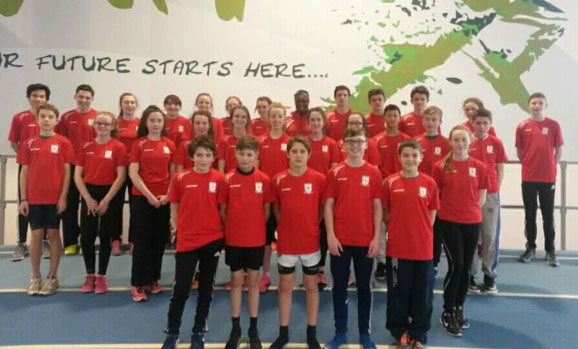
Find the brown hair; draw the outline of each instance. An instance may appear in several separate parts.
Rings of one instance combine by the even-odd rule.
[[[213,101],[212,97],[209,93],[205,92],[203,92],[198,94],[195,100],[195,106],[197,106],[197,104],[200,98],[204,96],[208,97],[210,99],[211,107],[212,109],[213,107]]]
[[[150,115],[151,114],[156,112],[160,113],[163,117],[163,124],[165,123],[164,117],[165,115],[163,111],[155,105],[149,105],[143,112],[137,131],[137,138],[139,138],[147,136],[149,132],[147,126],[147,122]],[[161,136],[166,136],[166,130],[164,126],[164,124],[161,132]]]
[[[361,113],[357,112],[353,112],[347,117],[346,122],[346,127],[347,127],[349,120],[352,117],[350,116],[356,115],[360,116],[362,120],[362,125],[365,136],[368,137],[367,124],[367,122],[365,118]]]
[[[442,169],[447,172],[451,172],[453,170],[452,165],[453,150],[450,150],[443,159],[442,164]],[[468,138],[470,136],[470,132],[468,128],[464,126],[460,125],[456,125],[458,126],[453,127],[449,134],[448,140],[449,138],[450,142],[452,137],[454,133],[454,132],[463,131],[468,135]]]
[[[352,128],[346,128],[343,134],[343,140],[348,137],[354,137],[362,135],[366,137],[367,138],[366,134],[361,130],[357,130]]]
[[[259,149],[259,143],[254,137],[250,135],[248,135],[241,137],[238,141],[236,147],[236,151],[249,150],[253,151],[257,153]]]
[[[104,115],[109,117],[112,123],[113,129],[112,127],[111,133],[111,137],[116,138],[118,138],[118,124],[117,119],[113,113],[112,112],[104,111],[101,111],[97,112],[94,118],[96,122],[96,118],[101,115]]]
[[[540,92],[536,92],[534,93],[533,93],[529,96],[528,101],[529,103],[532,99],[537,98],[541,98],[545,100],[546,100],[546,95]]]
[[[135,100],[138,107],[138,101],[137,96],[129,92],[124,92],[126,93],[121,94],[119,98],[119,104],[120,110],[119,115],[118,117],[120,118],[124,116],[122,108],[122,102],[124,98],[128,96],[132,96]]]
[[[42,109],[51,111],[55,114],[57,119],[59,118],[59,112],[56,106],[52,104],[48,104],[48,103],[43,105],[38,108],[37,115]]]
[[[443,114],[442,110],[438,107],[434,106],[429,106],[424,110],[423,115],[429,115],[438,114],[440,118],[440,122],[442,120]]]
[[[163,105],[175,104],[181,106],[182,108],[182,102],[180,98],[176,95],[172,94],[168,95],[167,95],[164,100]]]
[[[486,117],[487,118],[492,122],[492,112],[484,108],[479,108],[474,114],[472,118],[472,123],[474,122],[476,118],[482,117]]]
[[[199,115],[204,116],[208,118],[209,128],[208,133],[212,138],[214,135],[214,133],[212,121],[212,117],[210,112],[201,110],[194,111],[190,119],[191,125],[192,126],[194,130],[194,120],[196,115]]]
[[[385,94],[383,90],[384,89],[378,88],[373,88],[375,89],[370,89],[368,92],[368,100],[370,100],[373,96],[380,95],[384,97],[384,99],[386,98]]]
[[[236,99],[239,103],[239,105],[243,105],[243,104],[240,98],[235,96],[231,96],[227,97],[225,104],[225,108],[227,108],[228,102],[232,99]]]
[[[417,140],[412,138],[413,139],[406,139],[399,143],[398,148],[398,155],[401,155],[403,149],[406,148],[411,148],[415,150],[419,151],[420,154],[422,154],[422,149],[421,145]]]
[[[309,141],[305,137],[301,136],[296,136],[291,138],[287,145],[287,152],[289,152],[293,147],[296,143],[301,143],[306,149],[309,155],[310,153],[311,155],[311,145]]]
[[[421,94],[425,95],[428,101],[430,96],[428,89],[425,86],[421,85],[416,87],[415,87],[411,90],[410,95],[410,99],[413,100],[414,95],[417,94]]]
[[[474,97],[470,97],[466,99],[465,99],[462,104],[462,108],[464,108],[466,104],[471,103],[475,104],[478,108],[478,109],[482,109],[484,108],[484,104],[483,103],[479,98]]]
[[[214,157],[216,157],[216,148],[215,143],[212,138],[206,135],[196,137],[194,140],[193,139],[189,145],[188,150],[189,157],[192,158],[198,148],[204,148],[211,151],[212,152]]]

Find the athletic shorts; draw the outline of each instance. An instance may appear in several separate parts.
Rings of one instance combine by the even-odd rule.
[[[266,245],[270,245],[272,242],[276,242],[277,240],[276,235],[277,223],[272,212],[266,224]]]
[[[247,247],[225,246],[225,262],[230,268],[231,272],[235,272],[244,269],[259,270],[263,264],[264,252],[264,246],[256,247]]]
[[[294,255],[286,254],[278,256],[278,268],[279,274],[284,275],[291,274],[295,272],[295,268],[298,261],[300,261],[302,266],[303,273],[307,275],[317,275],[319,267],[319,263],[321,259],[321,255],[320,251],[318,251],[310,254]]]
[[[48,204],[40,204],[36,205],[29,205],[29,209],[28,220],[30,224],[31,230],[47,229],[54,230],[59,230],[60,226],[60,216],[57,212],[57,206]]]

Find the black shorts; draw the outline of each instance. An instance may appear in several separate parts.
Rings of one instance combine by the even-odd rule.
[[[266,227],[266,245],[270,245],[272,242],[276,242],[277,240],[275,235],[277,227],[277,223],[274,216],[272,212],[267,222]]]
[[[259,270],[263,264],[264,252],[264,246],[256,247],[245,247],[225,246],[225,262],[230,268],[231,272],[235,272],[244,269]]]
[[[60,216],[57,212],[57,206],[48,204],[40,204],[36,205],[29,205],[29,209],[28,220],[30,223],[31,230],[47,229],[54,230],[59,230],[60,226]]]

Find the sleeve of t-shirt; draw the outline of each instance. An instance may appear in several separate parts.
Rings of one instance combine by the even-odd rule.
[[[224,131],[221,120],[217,119],[214,120],[218,120],[214,123],[215,129],[213,130],[214,134],[214,137],[215,141],[217,144],[221,142],[220,141],[224,139],[225,136]],[[191,133],[192,135],[192,131],[191,129]]]
[[[13,142],[20,142],[20,123],[19,118],[15,115],[12,120],[8,138],[8,141]]]
[[[133,143],[130,155],[130,163],[139,163],[140,161],[140,151],[141,149],[139,145],[140,142],[137,141]]]
[[[117,148],[116,167],[127,166],[127,150],[124,144],[120,143]]]
[[[405,123],[405,119],[406,118],[402,117],[399,122],[398,125],[398,129],[400,132],[407,133],[407,131]]]
[[[262,178],[263,184],[264,202],[266,203],[270,203],[274,202],[273,194],[272,185],[271,181],[268,176],[264,175],[263,176],[263,180]]]
[[[86,155],[85,147],[83,147],[80,153],[80,155],[78,159],[77,165],[83,167],[85,167]]]
[[[318,181],[319,186],[320,190],[320,204],[324,204],[326,200],[326,191],[327,181],[325,176],[324,175],[320,175]]]
[[[372,198],[375,199],[382,199],[382,179],[381,174],[376,168],[375,171],[372,171],[372,179],[371,177],[372,185]]]
[[[68,137],[67,120],[66,114],[62,116],[60,120],[55,127],[55,132],[63,136]]]
[[[186,148],[185,143],[186,145],[186,141],[180,143],[177,150],[175,155],[173,158],[173,162],[175,165],[179,165],[184,166],[185,164]]]
[[[176,147],[175,143],[171,140],[167,140],[168,146],[170,150],[171,154],[171,161],[172,163],[174,159],[176,154]]]
[[[177,175],[173,176],[172,182],[170,188],[168,201],[172,203],[180,203],[181,196],[180,191],[180,182],[179,177],[181,176]]]
[[[26,143],[19,147],[19,150],[17,156],[18,163],[21,165],[29,165],[29,146],[27,141]]]
[[[556,123],[556,126],[554,136],[554,147],[559,147],[563,145],[564,144],[561,129],[558,123]]]
[[[229,180],[227,177],[223,182],[221,190],[218,191],[218,195],[217,199],[219,204],[227,204],[228,202],[229,186],[230,188]]]
[[[488,189],[489,183],[487,176],[487,170],[486,165],[481,162],[479,162],[478,170],[479,174],[478,179],[478,190]]]
[[[391,206],[391,201],[390,193],[389,182],[386,177],[386,181],[385,179],[382,186],[382,204],[383,208],[390,208]]]
[[[438,191],[436,183],[432,180],[430,183],[429,194],[429,200],[428,209],[431,210],[439,210],[440,208],[439,198]]]
[[[71,143],[67,140],[66,139],[64,143],[63,141],[64,155],[64,162],[67,163],[71,163],[74,159],[75,156],[73,148]]]
[[[331,154],[330,163],[337,163],[341,161],[341,152],[337,144],[338,143],[332,142],[330,146],[330,150]]]
[[[517,148],[523,148],[523,129],[520,124],[516,129],[515,146]]]
[[[502,142],[497,142],[496,145],[497,146],[496,153],[496,158],[495,163],[498,164],[504,163],[508,162],[507,154],[506,153]]]
[[[443,175],[443,169],[438,165],[434,165],[433,168],[432,173],[432,177],[436,183],[437,187],[441,190],[442,179]]]
[[[226,143],[223,139],[219,144],[217,148],[217,159],[221,160],[225,160],[225,157]]]
[[[375,166],[379,165],[381,162],[380,153],[379,155],[379,150],[376,143],[372,142],[369,147],[368,150],[368,155],[369,163]]]
[[[334,174],[333,171],[329,171],[328,175],[327,176],[326,181],[325,198],[335,198],[336,196],[336,179]]]
[[[278,184],[277,177],[275,177],[272,182],[271,185],[271,194],[270,199],[271,197],[271,203],[279,205],[280,200],[280,196]]]

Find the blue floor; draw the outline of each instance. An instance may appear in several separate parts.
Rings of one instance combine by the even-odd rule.
[[[536,260],[529,265],[518,263],[514,258],[502,258],[498,283],[502,295],[495,296],[469,296],[466,305],[466,314],[472,325],[459,340],[446,335],[439,324],[442,301],[441,293],[436,292],[434,303],[434,312],[428,345],[439,347],[502,348],[573,348],[578,337],[578,258],[570,254],[568,259],[561,259],[561,268],[549,268],[542,260]],[[83,294],[75,291],[61,292],[49,297],[29,297],[21,292],[7,292],[8,289],[24,289],[30,274],[28,260],[16,263],[10,262],[8,254],[0,254],[0,310],[0,345],[140,343],[161,343],[164,337],[162,330],[165,324],[170,292],[150,297],[148,302],[137,304],[132,302],[129,291],[114,291],[103,295]],[[206,337],[207,343],[225,343],[230,329],[228,292],[215,290],[209,323],[210,331]],[[278,329],[276,292],[269,292],[261,297],[259,328],[263,342],[271,342],[275,339]],[[372,335],[379,344],[390,344],[394,341],[384,327],[386,295],[381,284],[375,284],[372,322]],[[63,258],[60,273],[63,288],[79,288],[83,280],[83,265],[81,256]],[[290,329],[291,343],[305,342],[304,292],[295,291]],[[330,292],[322,292],[317,335],[322,342],[330,339],[333,333],[333,316]],[[131,261],[129,256],[112,257],[109,273],[111,287],[127,287]],[[181,338],[188,343],[193,319],[196,293],[192,292],[183,319]],[[350,295],[350,311],[349,330],[351,343],[357,343],[355,291],[351,291]],[[175,260],[169,253],[165,258],[163,284],[170,285]],[[220,263],[217,284],[221,284],[228,280],[228,270]],[[242,326],[246,332],[248,315],[242,313]],[[440,290],[441,283],[439,279],[435,290]]]

